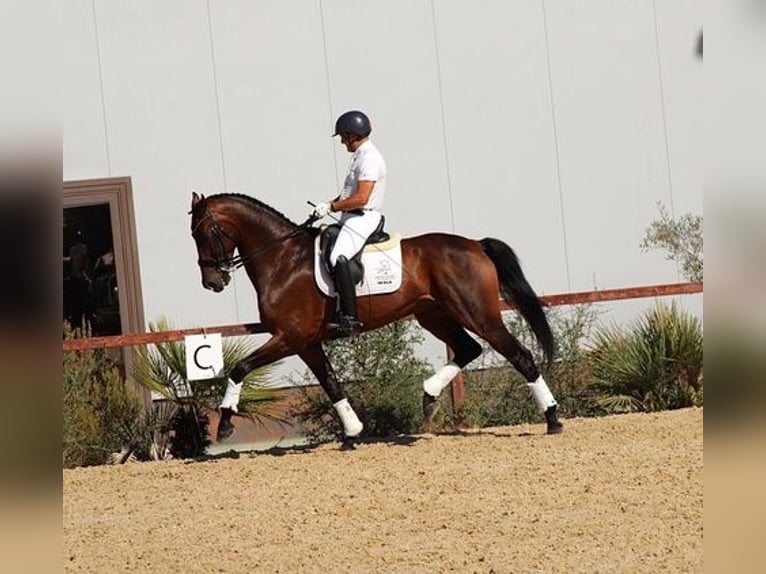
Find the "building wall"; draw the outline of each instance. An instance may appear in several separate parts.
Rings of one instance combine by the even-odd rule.
[[[309,213],[307,202],[333,198],[344,175],[349,154],[330,136],[335,116],[350,108],[362,108],[373,118],[373,138],[386,157],[389,173],[386,209],[388,228],[410,235],[439,230],[474,237],[496,236],[515,247],[530,281],[540,294],[680,281],[676,267],[659,252],[642,253],[638,246],[661,201],[675,214],[702,213],[702,64],[694,52],[702,11],[695,0],[584,0],[475,0],[165,0],[69,0],[65,8],[64,180],[129,175],[133,184],[146,319],[166,315],[179,327],[258,321],[253,290],[243,273],[223,295],[201,289],[187,213],[192,190],[209,193],[228,191],[252,194],[300,223]],[[629,320],[652,302],[636,301],[606,306],[618,321]],[[702,297],[684,297],[684,305],[701,315]]]

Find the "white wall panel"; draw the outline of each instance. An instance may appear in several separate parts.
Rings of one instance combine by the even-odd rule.
[[[237,274],[234,288],[217,295],[201,289],[187,213],[191,190],[244,192],[260,198],[298,222],[309,213],[306,201],[332,198],[343,178],[350,155],[330,135],[337,114],[359,106],[373,117],[373,138],[387,160],[389,172],[386,212],[389,229],[413,235],[430,231],[451,231],[473,237],[496,236],[514,246],[534,287],[541,293],[583,290],[677,281],[676,269],[658,252],[643,254],[638,247],[648,224],[657,217],[656,201],[673,202],[677,214],[702,211],[700,61],[693,56],[700,15],[694,0],[670,2],[531,0],[525,2],[438,0],[224,0],[73,0],[66,5],[66,89],[64,101],[64,179],[128,175],[133,179],[145,314],[150,321],[162,313],[181,326],[258,320],[252,290],[244,274]],[[649,301],[615,305],[627,320]]]
[[[582,290],[676,280],[674,266],[663,264],[661,258],[641,255],[639,247],[645,229],[656,216],[655,201],[669,201],[660,96],[651,6],[649,2],[615,2],[604,0],[574,3],[557,0],[546,3],[550,41],[554,100],[558,130],[565,218],[573,290]]]
[[[696,43],[702,28],[702,7],[697,0],[674,0],[674,2],[655,2],[656,10],[660,65],[667,129],[670,169],[673,193],[673,207],[677,216],[687,213],[702,215],[704,174],[700,143],[705,139],[704,120],[703,69],[702,59],[696,55]]]
[[[287,3],[276,0],[250,1],[243,0],[232,2],[214,2],[211,6],[216,69],[223,127],[223,141],[229,191],[240,191],[260,198],[294,219],[301,220],[310,212],[306,200],[316,201],[332,196],[336,188],[333,158],[332,119],[328,97],[320,16],[317,3]]]
[[[63,174],[64,180],[70,180],[110,176],[99,74],[99,66],[94,13],[92,0],[71,0],[63,12],[64,38],[63,50],[64,78],[62,84]]]
[[[678,0],[671,3],[655,1],[659,67],[658,71],[661,75],[666,128],[669,170],[671,176],[673,216],[679,217],[686,213],[703,216],[704,165],[702,159],[702,143],[705,139],[705,100],[703,96],[703,62],[697,53],[697,42],[702,29],[702,6],[696,0]],[[701,318],[703,314],[703,295],[678,297],[683,308]],[[653,256],[664,256],[664,252],[654,252]],[[683,281],[684,277],[679,273],[676,280]],[[656,210],[653,219],[660,217]]]
[[[297,223],[304,221],[311,209],[306,200],[317,202],[333,197],[336,190],[333,148],[337,143],[330,138],[332,122],[328,96],[319,4],[312,2],[291,3],[274,0],[211,2],[211,20],[215,58],[215,68],[222,126],[222,144],[225,162],[226,190],[222,186],[214,191],[242,192],[257,197],[280,211]],[[254,320],[258,317],[253,289],[243,272],[235,275],[240,320]]]
[[[531,282],[540,293],[567,291],[567,274],[555,156],[555,146],[542,9],[539,3],[483,0],[478,2],[436,2],[435,6],[449,155],[449,167],[456,232],[476,238],[494,236],[507,242],[515,249]]]
[[[222,166],[206,2],[174,0],[164,2],[140,1],[123,2],[114,0],[97,2],[107,125],[114,175],[132,175],[145,306],[148,321],[163,313],[178,324],[189,319],[219,323],[235,320],[233,293],[216,297],[200,288],[195,249],[189,234],[189,210],[191,191],[197,189],[223,189]]]
[[[329,80],[334,116],[351,108],[360,108],[370,113],[373,124],[372,137],[385,157],[388,170],[386,212],[389,228],[411,235],[432,231],[449,231],[451,227],[447,190],[447,176],[439,96],[431,3],[426,0],[389,0],[385,2],[336,0],[324,0],[321,4],[324,11],[329,67]],[[348,163],[349,154],[337,146],[336,159],[338,178],[341,183]]]

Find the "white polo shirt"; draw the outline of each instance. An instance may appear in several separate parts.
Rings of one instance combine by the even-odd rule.
[[[367,140],[353,153],[340,197],[344,199],[355,193],[359,181],[374,181],[375,185],[368,201],[364,208],[378,211],[382,210],[386,184],[386,167],[385,162],[381,154],[371,141]]]

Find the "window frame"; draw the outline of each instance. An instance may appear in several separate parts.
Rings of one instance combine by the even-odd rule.
[[[105,178],[63,181],[63,209],[94,205],[109,204],[115,270],[117,280],[121,327],[121,334],[145,332],[145,322],[138,252],[131,177],[113,177]],[[132,355],[130,347],[122,347],[122,355],[126,373],[130,373]]]

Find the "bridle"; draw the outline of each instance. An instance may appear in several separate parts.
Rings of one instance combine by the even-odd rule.
[[[211,221],[208,228],[211,235],[215,254],[213,259],[198,259],[198,265],[203,268],[208,267],[213,268],[222,273],[228,274],[243,266],[249,261],[261,255],[286,240],[305,232],[318,218],[312,214],[306,221],[299,225],[292,231],[271,241],[257,250],[247,254],[228,257],[225,250],[224,239],[235,245],[235,241],[219,224],[207,207],[204,215],[193,228],[191,233],[193,237],[197,233],[204,222]]]

